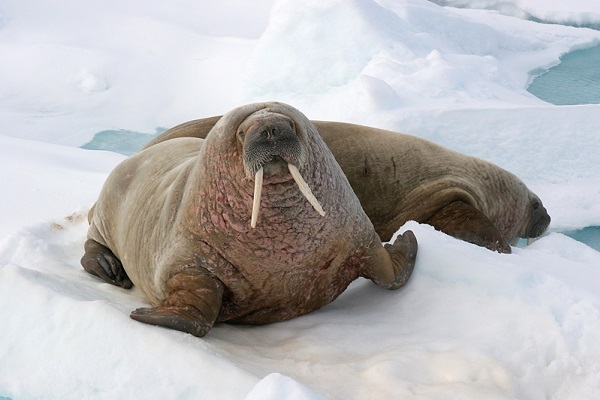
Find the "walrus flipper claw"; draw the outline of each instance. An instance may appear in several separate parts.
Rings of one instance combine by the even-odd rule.
[[[198,337],[203,337],[212,328],[219,314],[222,299],[223,287],[221,283],[208,275],[194,270],[181,272],[171,277],[167,283],[167,289],[168,297],[162,306],[151,308],[140,308],[129,314],[132,319],[149,324],[155,325],[186,332]]]
[[[438,230],[457,238],[489,249],[501,253],[511,253],[511,248],[500,232],[492,222],[480,211],[465,202],[459,201],[451,203],[439,210],[429,219],[428,223]]]
[[[84,269],[89,273],[98,277],[111,284],[127,289],[131,288],[133,285],[120,261],[110,249],[91,239],[88,239],[85,244],[85,253],[81,259],[81,263]]]

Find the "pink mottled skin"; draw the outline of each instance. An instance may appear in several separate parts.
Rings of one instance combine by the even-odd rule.
[[[455,237],[499,252],[511,253],[510,244],[521,238],[531,238],[540,236],[546,231],[551,219],[541,201],[519,178],[507,171],[489,162],[452,151],[429,141],[413,136],[360,125],[329,121],[313,121],[314,125],[338,162],[382,241],[388,241],[403,224],[410,220],[430,224],[437,229]],[[204,138],[220,117],[210,117],[184,123],[174,127],[149,142],[145,148],[179,137],[191,137]]]
[[[216,321],[261,324],[286,320],[315,310],[333,301],[355,278],[364,277],[387,289],[397,289],[407,282],[415,263],[417,244],[412,231],[405,232],[392,244],[384,247],[339,166],[311,123],[299,111],[281,103],[260,103],[241,107],[224,116],[212,129],[206,140],[191,138],[174,139],[149,148],[126,160],[111,173],[90,216],[90,227],[82,264],[87,271],[111,283],[127,288],[133,284],[140,288],[153,307],[138,309],[131,314],[133,319],[204,336]],[[254,185],[249,144],[274,126],[282,127],[292,144],[257,145],[257,149],[269,148],[274,158],[259,163],[265,169],[258,225],[253,229],[250,224]],[[287,162],[297,167],[326,213],[323,217],[311,206],[287,171]]]

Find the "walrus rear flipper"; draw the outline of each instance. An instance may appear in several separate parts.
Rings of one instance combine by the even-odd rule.
[[[166,288],[167,298],[162,306],[151,308],[140,308],[129,314],[132,319],[149,324],[160,326],[186,332],[198,337],[204,336],[213,326],[218,316],[221,307],[223,291],[223,285],[217,280],[206,274],[194,269],[189,269],[174,275],[167,281]]]
[[[483,213],[465,202],[460,201],[456,201],[449,204],[436,212],[427,222],[436,229],[450,235],[463,240],[489,249],[497,252],[510,254],[511,250],[510,246],[496,227]]]
[[[100,278],[109,283],[129,290],[133,285],[120,261],[111,250],[99,243],[89,238],[84,245],[85,253],[81,259],[81,263],[85,271]]]

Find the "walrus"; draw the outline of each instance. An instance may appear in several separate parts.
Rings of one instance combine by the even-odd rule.
[[[86,271],[112,284],[125,288],[139,287],[152,306],[134,310],[130,317],[139,321],[204,336],[216,322],[263,324],[287,320],[318,309],[337,298],[353,280],[363,277],[386,289],[397,289],[405,285],[414,268],[418,247],[414,232],[406,231],[384,247],[337,162],[311,122],[299,111],[283,103],[257,103],[239,107],[219,118],[204,139],[176,138],[150,147],[123,161],[109,175],[88,217],[90,223],[81,264]]]
[[[455,152],[419,137],[355,124],[326,121],[312,121],[347,177],[363,208],[384,243],[406,222],[412,220],[430,225],[438,230],[462,240],[502,253],[511,253],[511,244],[515,245],[519,238],[534,238],[543,234],[550,223],[550,218],[539,197],[535,194],[515,175],[490,162]],[[188,122],[175,126],[149,142],[144,148],[178,137],[205,137],[219,118],[218,116]]]

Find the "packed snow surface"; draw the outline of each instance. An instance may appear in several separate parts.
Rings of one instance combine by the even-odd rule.
[[[560,232],[582,230],[593,235],[600,223],[600,105],[554,106],[526,92],[533,71],[555,65],[566,52],[600,45],[600,31],[572,26],[600,24],[600,13],[595,0],[562,2],[541,0],[485,1],[368,0],[242,1],[80,1],[0,0],[0,183],[3,189],[0,205],[0,397],[16,399],[147,398],[200,399],[597,399],[600,393],[600,252]],[[244,103],[267,100],[286,101],[312,118],[347,121],[410,133],[490,161],[518,175],[543,201],[553,219],[548,233],[528,247],[513,247],[513,254],[503,255],[448,237],[426,225],[409,222],[400,230],[413,229],[420,243],[417,264],[410,282],[399,291],[387,292],[364,280],[357,281],[337,300],[317,312],[286,322],[257,327],[219,324],[204,338],[138,323],[128,318],[131,310],[148,304],[137,289],[127,291],[105,284],[83,271],[79,264],[87,229],[86,215],[107,175],[125,156],[113,152],[81,149],[97,132],[152,133],[191,119],[221,114]]]

